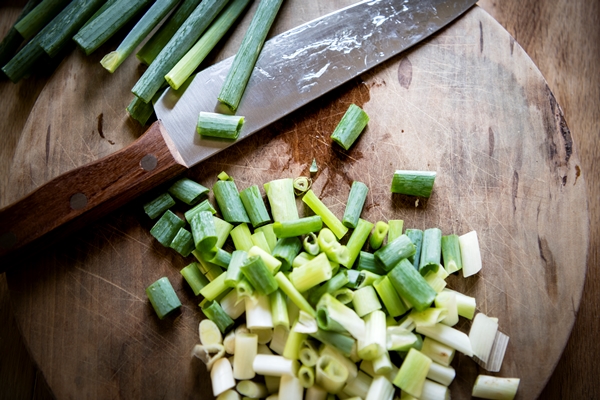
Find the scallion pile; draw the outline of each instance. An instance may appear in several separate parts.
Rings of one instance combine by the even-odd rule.
[[[213,395],[219,399],[260,398],[300,399],[357,398],[372,400],[392,400],[398,391],[401,399],[445,399],[450,397],[449,386],[457,376],[452,361],[457,350],[492,372],[498,372],[506,344],[498,344],[498,319],[476,312],[476,299],[446,288],[446,277],[462,269],[469,276],[482,264],[476,232],[444,235],[435,226],[416,235],[399,220],[369,222],[361,218],[367,186],[356,181],[350,190],[344,224],[311,189],[302,194],[302,200],[316,214],[303,216],[298,211],[291,177],[264,183],[265,202],[257,184],[240,192],[232,177],[222,172],[212,190],[218,206],[210,203],[212,197],[198,184],[197,193],[184,193],[195,198],[196,206],[182,217],[169,210],[182,195],[171,190],[145,205],[146,213],[157,221],[151,232],[163,244],[175,249],[188,249],[195,259],[180,272],[195,294],[203,297],[199,304],[206,318],[200,324],[200,342],[191,353],[206,363],[211,376]],[[473,387],[473,395],[485,398],[510,399],[516,395],[519,379],[480,375]],[[461,318],[474,321],[468,334],[455,327]],[[172,188],[195,186],[175,183]]]

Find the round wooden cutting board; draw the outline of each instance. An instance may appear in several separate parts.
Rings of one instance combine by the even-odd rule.
[[[461,273],[448,279],[449,286],[476,298],[479,311],[499,319],[499,330],[511,337],[502,369],[496,375],[521,378],[518,399],[532,399],[539,395],[563,351],[576,315],[582,291],[588,247],[588,215],[578,157],[561,110],[537,68],[510,35],[486,13],[476,6],[454,24],[421,44],[347,84],[189,171],[187,175],[210,187],[222,170],[234,177],[240,190],[275,178],[305,176],[314,157],[319,167],[312,188],[337,216],[342,215],[352,180],[363,181],[370,189],[363,218],[373,221],[403,218],[405,228],[440,227],[444,234],[478,231],[484,268],[478,275],[463,280]],[[202,363],[189,354],[198,341],[199,304],[178,272],[191,261],[158,244],[148,233],[152,224],[142,211],[142,198],[68,238],[7,275],[15,315],[32,355],[58,399],[155,398],[211,398],[210,377]],[[132,58],[111,76],[97,62],[116,43],[110,43],[88,58],[76,50],[60,65],[39,94],[15,148],[9,178],[2,181],[3,204],[15,200],[55,176],[124,147],[143,132],[123,111],[131,98],[129,91],[142,70]],[[325,1],[287,0],[271,34],[276,34],[354,2],[350,0]],[[358,142],[347,152],[332,144],[329,136],[351,102],[363,107],[372,120]],[[396,169],[438,171],[433,194],[428,200],[390,194],[391,177]],[[164,275],[169,278],[183,304],[180,316],[159,321],[145,295],[145,287]],[[466,357],[458,356],[453,363],[459,374],[451,386],[453,398],[468,398],[477,373],[487,373]],[[233,54],[257,4],[253,5],[227,45],[218,48],[210,63]],[[7,117],[18,118],[19,109],[14,108]],[[470,323],[463,321],[458,327],[468,329]],[[306,212],[298,199],[300,214]]]

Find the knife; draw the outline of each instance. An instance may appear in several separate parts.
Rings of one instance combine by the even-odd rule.
[[[57,177],[20,200],[0,210],[0,274],[23,258],[110,212],[156,186],[169,180],[234,143],[200,137],[195,130],[199,111],[215,111],[218,106],[216,98],[232,62],[232,56],[198,73],[186,87],[178,90],[167,89],[154,105],[157,119],[139,139],[120,151]],[[396,55],[441,29],[472,7],[477,0],[365,0],[307,23],[274,37],[265,43],[237,112],[246,118],[238,140],[247,137],[313,100]]]

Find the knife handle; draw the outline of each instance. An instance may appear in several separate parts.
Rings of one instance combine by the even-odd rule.
[[[118,208],[148,190],[179,175],[186,170],[176,151],[171,152],[163,125],[158,120],[139,138],[129,146],[108,156],[59,176],[40,187],[22,199],[0,210],[0,273],[4,272],[24,257],[32,254],[70,233]]]

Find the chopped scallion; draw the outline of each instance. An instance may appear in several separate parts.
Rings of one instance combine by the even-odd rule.
[[[244,123],[244,116],[228,115],[201,111],[198,118],[196,130],[201,136],[214,137],[223,139],[236,140],[238,137]]]
[[[332,134],[331,139],[337,143],[347,151],[357,139],[364,129],[369,121],[369,117],[361,108],[354,104],[351,104]]]
[[[311,189],[302,197],[303,202],[309,206],[315,214],[320,215],[323,221],[336,236],[339,240],[347,233],[348,229],[327,207],[314,193]]]
[[[267,210],[258,186],[257,185],[253,185],[240,192],[240,197],[254,229],[268,224],[271,220]]]
[[[160,320],[163,319],[168,315],[181,308],[181,303],[167,277],[163,277],[158,280],[146,288],[146,294]]]
[[[414,196],[425,197],[430,197],[432,192],[436,176],[436,172],[424,171],[416,171],[396,170],[393,176],[391,187],[391,192],[396,193]]]

